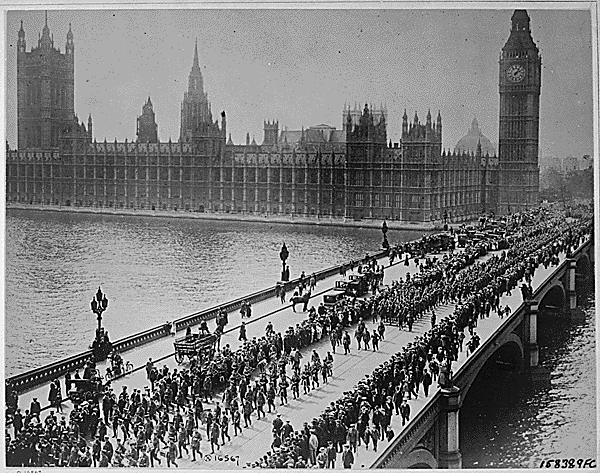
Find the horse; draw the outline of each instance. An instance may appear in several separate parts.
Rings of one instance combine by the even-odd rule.
[[[301,303],[305,304],[302,311],[305,312],[307,309],[307,305],[311,295],[310,290],[303,295],[301,296],[295,296],[291,298],[292,306],[294,312],[296,312],[296,304]]]

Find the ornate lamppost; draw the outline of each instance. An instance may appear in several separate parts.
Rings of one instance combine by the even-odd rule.
[[[388,227],[386,221],[384,221],[382,227],[383,238],[382,247],[385,249],[389,249],[390,246],[388,241],[387,238]]]
[[[102,314],[106,309],[108,305],[108,300],[105,294],[103,294],[100,287],[99,287],[97,292],[95,296],[91,302],[91,307],[92,311],[97,317],[98,324],[97,333],[100,333],[101,329]]]
[[[285,244],[284,242],[279,255],[282,262],[282,266],[281,281],[285,282],[289,281],[289,269],[286,269],[286,261],[289,256],[289,252]]]
[[[99,286],[97,293],[90,303],[92,311],[97,317],[98,326],[96,332],[96,336],[94,341],[92,347],[96,361],[104,360],[111,348],[111,346],[107,334],[103,333],[101,322],[102,322],[102,315],[108,306],[108,300],[105,294],[103,294]]]

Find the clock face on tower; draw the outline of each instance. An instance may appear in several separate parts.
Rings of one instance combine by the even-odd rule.
[[[514,64],[509,67],[506,71],[506,75],[509,80],[513,82],[519,82],[523,80],[525,76],[525,70],[522,65]]]

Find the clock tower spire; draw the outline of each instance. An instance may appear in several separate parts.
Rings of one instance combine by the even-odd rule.
[[[525,10],[515,10],[511,18],[512,26],[509,38],[502,49],[499,61],[499,89],[500,99],[499,122],[499,178],[498,213],[503,214],[528,210],[538,206],[539,180],[538,153],[539,129],[539,100],[541,85],[541,56],[530,32],[530,18]]]

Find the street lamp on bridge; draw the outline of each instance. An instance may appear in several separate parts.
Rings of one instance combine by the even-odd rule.
[[[100,287],[99,287],[97,292],[95,296],[91,302],[91,307],[92,311],[97,317],[98,326],[97,331],[97,337],[101,331],[101,327],[102,315],[106,309],[108,305],[108,300],[105,294],[103,294]]]
[[[286,267],[286,261],[289,256],[289,252],[284,242],[279,255],[282,262],[282,266],[281,281],[285,282],[289,281],[289,267]]]
[[[390,246],[388,241],[387,238],[388,227],[386,221],[384,221],[382,227],[383,238],[382,247],[385,249],[389,249]]]
[[[109,340],[108,334],[102,327],[102,315],[108,306],[108,300],[105,294],[103,294],[100,287],[99,287],[95,296],[90,303],[92,312],[97,316],[98,328],[97,326],[96,335],[91,347],[94,355],[94,359],[96,362],[104,360],[108,355],[112,349],[112,345]]]

